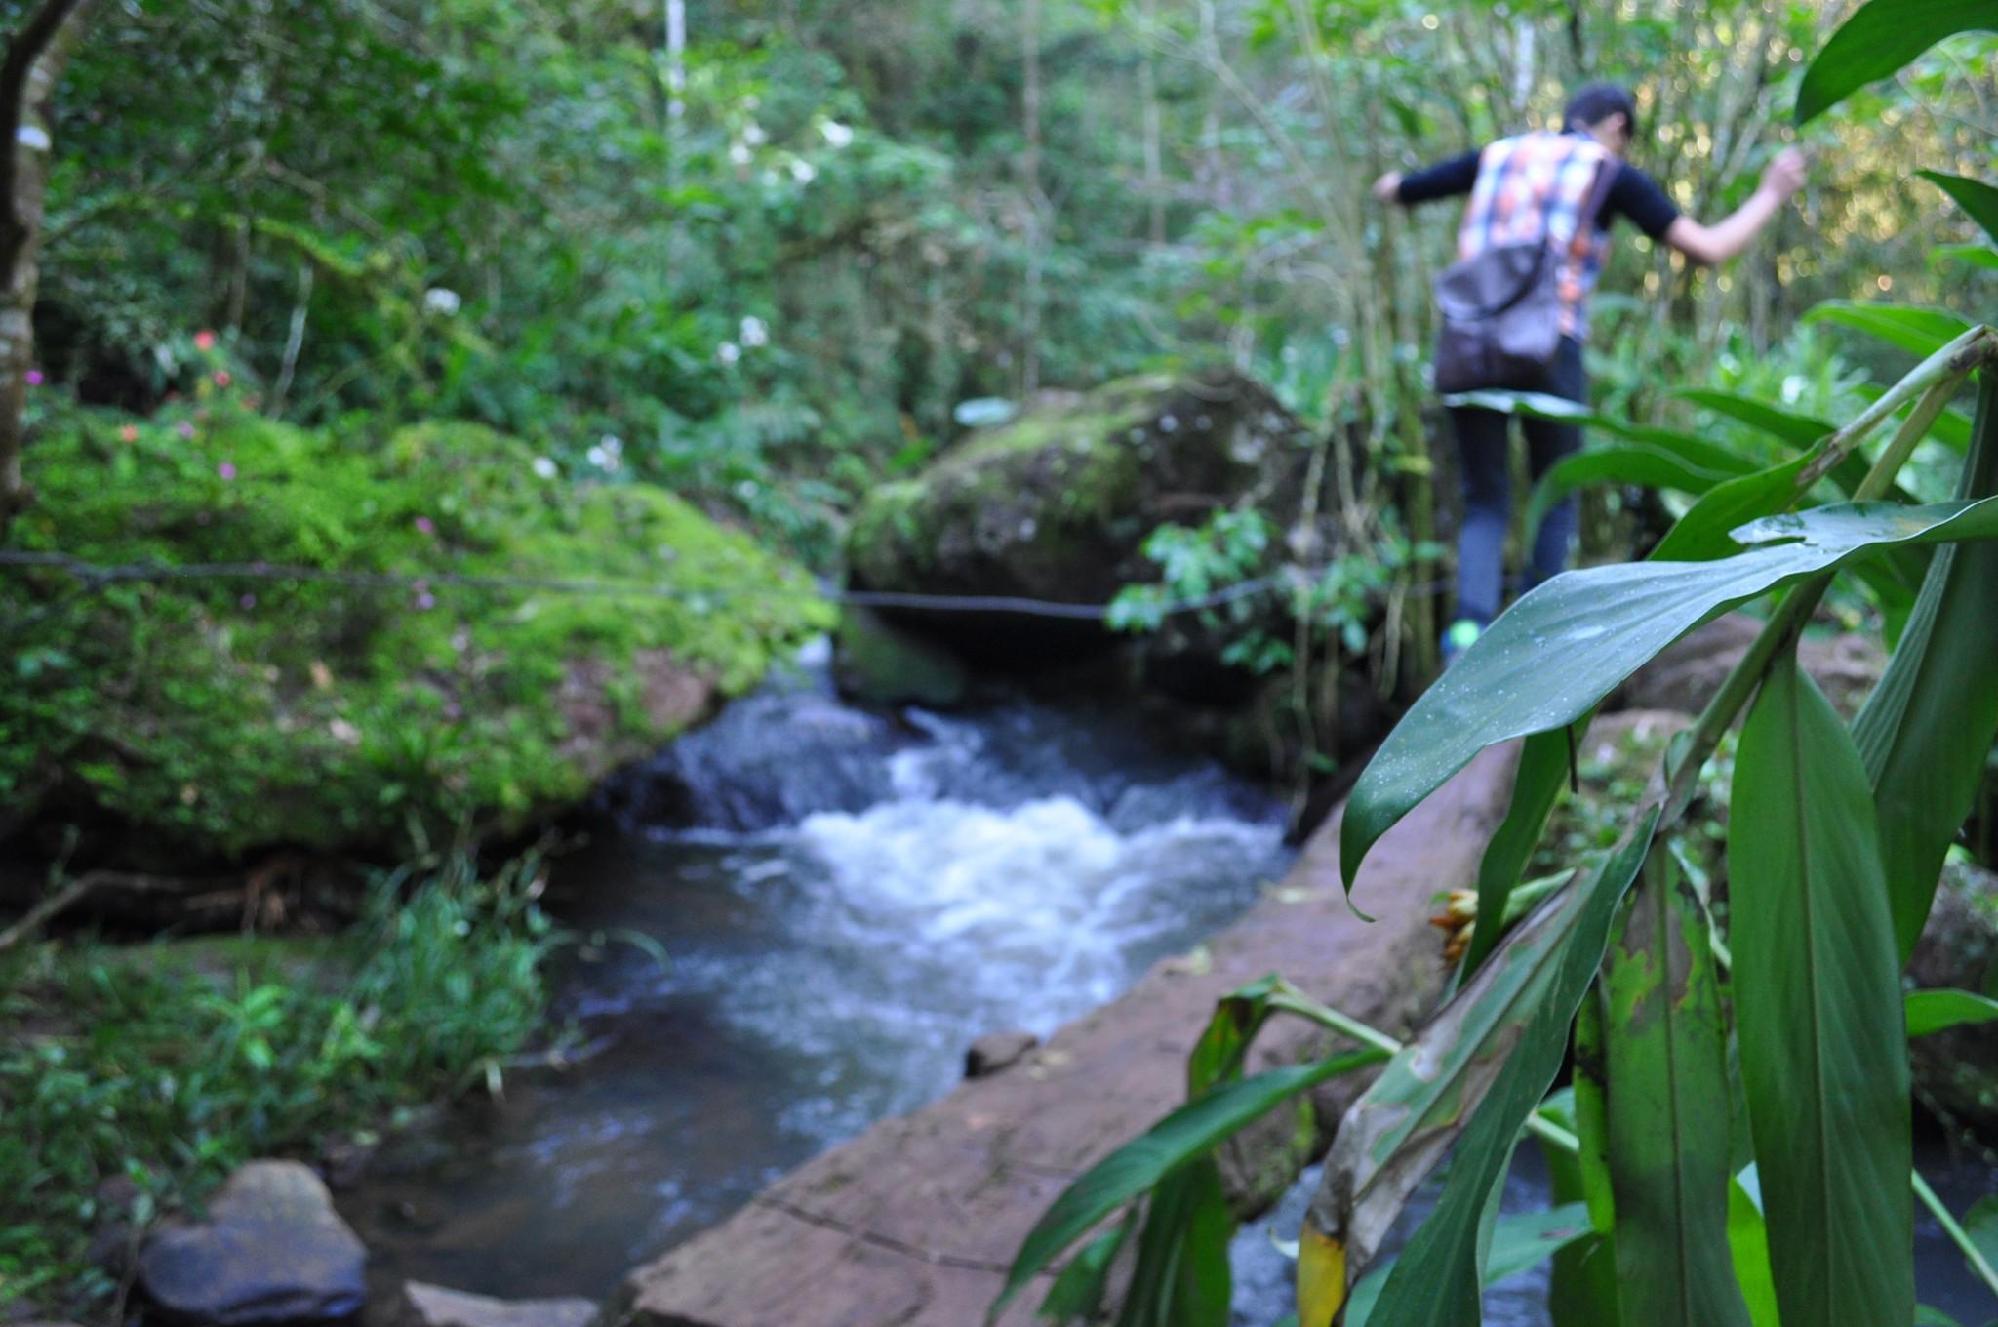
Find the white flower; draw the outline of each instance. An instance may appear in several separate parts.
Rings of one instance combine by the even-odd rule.
[[[426,290],[423,297],[423,306],[426,312],[447,317],[458,313],[462,305],[461,297],[449,288],[433,287]]]
[[[600,440],[600,445],[606,454],[614,458],[621,456],[622,448],[622,441],[616,434],[606,433]]]
[[[854,142],[855,132],[851,127],[839,122],[829,120],[820,124],[820,132],[824,140],[833,148],[843,148]]]
[[[816,178],[817,171],[809,162],[802,159],[795,159],[790,166],[790,174],[795,181],[801,184],[808,184]]]
[[[586,451],[586,458],[591,464],[601,468],[609,468],[609,457],[601,446],[593,446]]]
[[[718,361],[725,365],[732,366],[739,361],[741,354],[740,347],[733,342],[723,342],[716,349],[715,355]]]
[[[740,342],[744,347],[755,348],[767,345],[769,341],[769,332],[766,322],[752,315],[743,317],[740,326]]]
[[[531,465],[537,476],[545,480],[555,478],[558,472],[558,468],[553,460],[544,456],[535,459]]]
[[[757,146],[767,142],[767,132],[759,125],[752,123],[743,130],[743,140],[751,146]]]
[[[737,141],[730,147],[729,154],[731,162],[739,166],[746,166],[751,162],[752,158],[751,150],[748,145]]]

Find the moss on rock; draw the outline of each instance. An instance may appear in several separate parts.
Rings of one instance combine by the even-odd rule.
[[[1239,375],[1222,372],[1187,378],[1137,377],[1039,406],[1011,424],[974,434],[913,479],[882,486],[867,497],[850,528],[847,550],[850,575],[862,587],[943,594],[1028,597],[1069,602],[1105,603],[1126,583],[1154,580],[1157,571],[1140,553],[1144,538],[1167,520],[1195,523],[1216,509],[1247,503],[1275,507],[1280,520],[1292,519],[1309,441],[1303,426],[1262,387]],[[989,623],[921,623],[948,636],[975,636],[981,650],[995,644]],[[1048,628],[1028,634],[1042,643],[1060,630]]]
[[[662,490],[635,483],[578,483],[542,476],[522,444],[475,425],[433,422],[380,435],[364,427],[308,431],[230,410],[140,424],[99,415],[60,419],[30,446],[26,464],[39,500],[11,531],[16,548],[60,552],[99,566],[230,564],[232,574],[122,578],[86,588],[61,572],[11,577],[0,589],[0,613],[19,623],[0,705],[0,791],[16,815],[112,822],[162,854],[238,858],[266,847],[398,851],[460,829],[514,831],[583,797],[605,774],[656,747],[724,696],[751,687],[790,644],[830,624],[831,614],[801,573]],[[248,575],[264,564],[340,573],[320,580]],[[617,592],[565,592],[556,582],[616,583]]]

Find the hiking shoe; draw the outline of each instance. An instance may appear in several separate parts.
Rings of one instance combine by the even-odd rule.
[[[1460,619],[1451,625],[1443,635],[1441,650],[1443,664],[1447,668],[1481,636],[1483,629],[1481,623],[1468,619]]]

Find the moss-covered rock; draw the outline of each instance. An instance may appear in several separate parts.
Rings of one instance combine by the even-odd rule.
[[[1294,516],[1310,440],[1302,425],[1260,385],[1237,374],[1219,372],[1186,379],[1151,377],[1124,380],[1030,412],[1011,424],[974,434],[915,478],[875,489],[855,517],[847,545],[852,581],[864,588],[943,594],[1024,597],[1074,603],[1104,603],[1126,584],[1157,579],[1140,546],[1153,529],[1171,520],[1194,526],[1217,508],[1263,504],[1283,524]],[[925,628],[988,653],[1003,653],[1009,644],[1045,649],[1052,640],[1089,641],[1092,631],[1028,630],[1035,624],[984,614],[917,618]]]
[[[151,858],[238,858],[266,848],[398,851],[463,829],[515,831],[583,797],[605,774],[656,747],[723,697],[754,685],[780,651],[832,619],[804,576],[667,493],[639,483],[576,483],[548,474],[520,443],[471,424],[302,430],[211,402],[213,412],[139,422],[96,416],[57,420],[30,446],[26,466],[38,500],[10,532],[16,550],[58,552],[103,567],[155,563],[182,571],[89,583],[50,569],[0,581],[0,616],[15,624],[0,703],[0,831],[76,821],[118,827]],[[262,566],[338,573],[318,580],[256,574]],[[600,582],[590,593],[556,582]]]

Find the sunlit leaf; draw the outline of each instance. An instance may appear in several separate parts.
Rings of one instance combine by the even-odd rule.
[[[1487,746],[1570,724],[1650,658],[1694,626],[1770,590],[1885,547],[1998,536],[1998,501],[1910,506],[1852,503],[1758,521],[1736,532],[1736,539],[1756,545],[1732,557],[1705,562],[1652,562],[1603,566],[1566,573],[1532,590],[1502,616],[1423,694],[1382,744],[1350,795],[1341,830],[1342,872],[1350,892],[1366,853],[1386,830]],[[1560,667],[1548,667],[1549,650],[1558,652]]]
[[[1942,39],[1964,31],[1998,29],[1998,14],[1988,0],[1870,0],[1835,32],[1809,66],[1799,88],[1794,121],[1801,126],[1867,84],[1893,74]]]
[[[1743,728],[1737,754],[1728,855],[1735,1006],[1740,1040],[1740,1065],[1755,1146],[1778,1300],[1784,1322],[1859,1327],[1909,1320],[1913,1315],[1911,1153],[1907,1057],[1893,932],[1872,799],[1864,770],[1843,721],[1787,654],[1773,666]]]
[[[1945,311],[1897,304],[1824,301],[1806,312],[1801,321],[1806,323],[1827,322],[1853,329],[1918,356],[1929,356],[1968,330],[1970,325],[1960,318]]]
[[[1907,992],[1904,1003],[1908,1037],[1912,1039],[1963,1026],[1998,1021],[1998,1001],[1986,996],[1955,988],[1932,988]]]
[[[1733,1273],[1728,1241],[1729,1115],[1724,1015],[1705,913],[1691,886],[1681,881],[1669,854],[1655,854],[1642,873],[1605,960],[1606,1018],[1608,1156],[1615,1196],[1615,1247],[1622,1321],[1629,1327],[1748,1327],[1749,1315]]]
[[[1998,188],[1981,181],[1924,169],[1917,173],[1942,188],[1991,239],[1998,240]]]
[[[1728,1203],[1728,1238],[1735,1277],[1754,1327],[1781,1327],[1773,1275],[1770,1266],[1768,1232],[1758,1199],[1750,1194],[1741,1176],[1730,1181]],[[1749,1181],[1755,1180],[1754,1170],[1752,1166],[1745,1174]]]
[[[1931,252],[1931,260],[1936,263],[1961,262],[1989,270],[1998,270],[1998,250],[1986,245],[1974,244],[1940,246]]]
[[[1473,1327],[1480,1322],[1480,1224],[1520,1131],[1558,1071],[1567,1046],[1570,1025],[1602,959],[1616,909],[1650,849],[1660,815],[1656,805],[1647,808],[1592,879],[1576,887],[1577,920],[1559,956],[1553,982],[1456,1148],[1437,1206],[1395,1262],[1370,1321],[1373,1327]],[[1327,1327],[1307,1320],[1302,1327]]]

